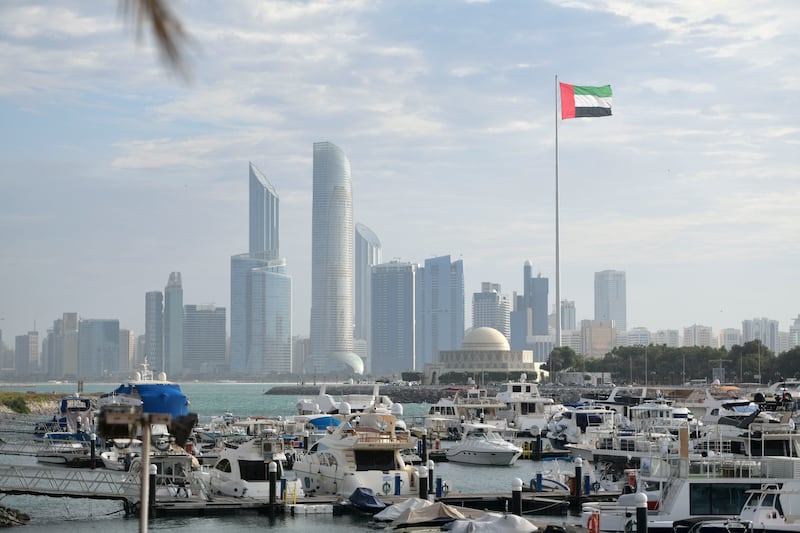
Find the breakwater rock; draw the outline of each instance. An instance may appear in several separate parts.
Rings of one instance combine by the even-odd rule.
[[[8,527],[18,525],[26,525],[30,520],[30,515],[16,509],[0,506],[0,527]]]
[[[409,386],[388,384],[380,386],[380,394],[389,396],[395,403],[436,403],[440,398],[453,397],[457,390],[454,386],[438,385]],[[542,396],[553,398],[557,402],[565,403],[577,401],[581,394],[587,392],[586,388],[576,388],[548,385],[539,385]],[[312,397],[317,395],[320,389],[319,385],[276,385],[264,393],[271,395],[294,395]],[[327,384],[326,393],[335,397],[348,394],[359,394],[372,395],[374,386],[370,384]],[[497,385],[486,386],[488,396],[492,397],[497,394]]]

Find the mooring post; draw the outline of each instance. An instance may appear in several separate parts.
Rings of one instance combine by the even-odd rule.
[[[156,465],[150,463],[149,468],[149,497],[148,501],[149,513],[149,517],[156,518],[155,502],[156,500],[156,480],[158,469]]]
[[[541,436],[541,432],[537,425],[532,428],[532,432],[535,438],[533,445],[532,458],[535,461],[541,461],[542,455]]]
[[[434,471],[435,465],[433,460],[429,459],[427,462],[428,476],[428,493],[433,495],[434,491]]]
[[[268,465],[268,473],[269,489],[270,493],[269,498],[269,505],[274,506],[276,502],[276,490],[277,468],[277,464],[275,461],[271,461]]]
[[[428,471],[426,466],[421,466],[418,468],[419,484],[419,497],[422,499],[427,499],[428,483]]]
[[[512,481],[512,514],[519,516],[523,515],[522,514],[522,487],[523,483],[520,478],[514,478]]]
[[[90,442],[90,466],[93,471],[96,467],[96,444],[97,436],[95,433],[91,433],[90,436],[91,441]]]
[[[635,495],[636,509],[636,529],[637,533],[647,533],[648,529],[647,519],[648,515],[647,502],[647,494],[640,492]]]

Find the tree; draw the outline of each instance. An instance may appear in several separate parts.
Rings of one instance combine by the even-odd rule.
[[[143,26],[149,26],[159,50],[162,58],[169,67],[184,79],[188,79],[188,69],[185,59],[185,47],[189,42],[189,37],[180,21],[174,14],[164,0],[122,0],[120,8],[126,18],[133,19],[136,28],[137,38],[141,38]]]

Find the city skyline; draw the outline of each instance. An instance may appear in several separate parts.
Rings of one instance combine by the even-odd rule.
[[[465,290],[470,295],[488,280],[520,293],[519,266],[528,258],[551,283],[548,310],[554,305],[554,128],[559,127],[561,210],[561,299],[574,302],[578,321],[592,317],[594,272],[611,269],[627,272],[627,328],[680,329],[695,324],[740,329],[744,320],[768,316],[785,332],[799,312],[800,288],[792,282],[800,249],[793,238],[797,217],[798,88],[796,32],[800,6],[787,0],[763,4],[622,1],[606,4],[558,0],[511,4],[466,1],[440,4],[306,3],[177,4],[173,7],[197,46],[189,50],[190,82],[184,83],[164,70],[151,43],[138,44],[112,5],[11,0],[0,5],[0,42],[11,52],[0,57],[4,83],[0,91],[0,236],[6,260],[0,267],[0,326],[6,346],[35,327],[43,333],[64,312],[115,320],[138,336],[144,332],[143,293],[162,290],[169,272],[183,273],[184,301],[230,306],[230,258],[248,249],[247,186],[240,177],[252,160],[281,192],[281,251],[292,279],[293,333],[308,335],[311,303],[311,143],[327,139],[341,147],[353,164],[353,217],[379,235],[385,258],[420,263],[426,258],[447,255],[464,261]],[[614,86],[614,115],[600,120],[555,121],[555,74],[565,83]]]

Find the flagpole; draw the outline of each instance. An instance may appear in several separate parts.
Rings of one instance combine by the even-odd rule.
[[[560,287],[560,259],[559,236],[559,191],[558,168],[559,159],[558,140],[558,111],[559,89],[558,78],[556,74],[555,79],[555,269],[555,277],[556,315],[555,320],[556,328],[555,347],[561,347],[561,310]],[[551,373],[551,380],[553,375],[552,369],[550,363],[547,363]]]

